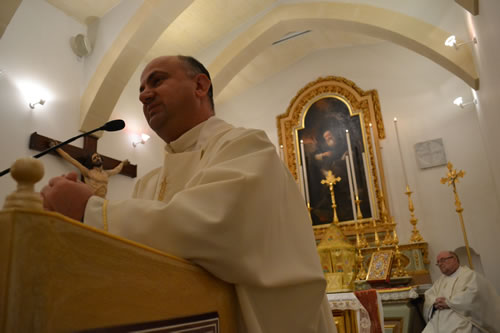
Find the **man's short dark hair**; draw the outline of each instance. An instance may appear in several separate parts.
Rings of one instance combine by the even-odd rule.
[[[188,56],[178,55],[178,59],[182,61],[183,63],[187,65],[193,76],[197,74],[202,74],[206,75],[209,79],[210,81],[210,85],[208,93],[212,110],[214,110],[213,89],[213,88],[210,75],[208,71],[203,64],[196,59],[190,56]]]

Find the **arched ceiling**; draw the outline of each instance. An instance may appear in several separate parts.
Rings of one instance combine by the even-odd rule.
[[[99,126],[109,118],[120,95],[133,73],[143,62],[159,55],[180,53],[194,55],[206,63],[212,74],[216,93],[224,98],[284,68],[310,53],[325,48],[354,46],[384,40],[400,45],[428,58],[460,78],[470,86],[477,90],[479,83],[470,48],[466,47],[457,50],[445,47],[443,41],[458,27],[458,39],[468,38],[465,32],[463,12],[454,2],[429,0],[353,0],[348,3],[336,1],[316,2],[305,0],[177,0],[145,0],[109,47],[88,84],[81,101],[82,131]],[[88,0],[84,2],[100,2],[95,11],[90,5],[67,8],[74,1],[46,0],[81,21],[90,16],[102,16],[116,5],[116,0]],[[272,48],[271,43],[292,32],[299,32],[304,30],[312,30],[294,40],[293,47],[284,44]]]

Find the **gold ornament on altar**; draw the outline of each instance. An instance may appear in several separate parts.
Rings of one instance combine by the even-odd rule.
[[[331,170],[328,170],[328,171],[327,175],[325,179],[321,180],[321,184],[325,185],[326,183],[329,187],[329,189],[331,196],[333,215],[333,223],[338,226],[339,221],[338,219],[336,207],[337,209],[337,207],[335,199],[334,190],[334,185],[339,182],[341,181],[341,177],[337,177],[333,174]]]
[[[340,229],[332,222],[325,235],[318,246],[318,252],[320,256],[320,260],[327,283],[327,292],[344,292],[354,290],[354,284],[356,264],[356,255],[355,248],[345,237]]]
[[[403,254],[400,252],[399,247],[399,239],[397,235],[396,229],[394,227],[393,233],[393,237],[395,248],[394,258],[395,262],[395,266],[393,270],[392,271],[391,278],[392,280],[401,279],[411,279],[408,275],[408,273],[404,267],[403,266],[401,261],[402,261]]]
[[[449,161],[447,165],[448,170],[447,177],[441,178],[441,184],[447,184],[452,186],[455,199],[456,212],[458,213],[465,242],[469,265],[471,269],[475,269],[473,267],[469,245],[466,232],[462,213],[463,211],[456,187],[456,184],[459,180],[459,178],[463,178],[465,174],[465,171],[461,170],[457,172],[457,170],[453,168],[453,164]]]
[[[418,220],[415,216],[414,211],[414,207],[413,202],[411,198],[411,194],[413,193],[410,189],[409,185],[406,185],[406,191],[405,193],[408,197],[408,208],[410,212],[410,217],[411,215],[410,222],[413,226],[412,233],[410,240],[412,243],[423,242],[423,238],[420,234],[416,226]]]
[[[337,227],[339,222],[336,211],[336,204],[334,190],[334,185],[342,179],[335,176],[329,169],[326,179],[321,180],[321,184],[328,185],[331,196],[333,215],[333,220],[325,235],[318,246],[318,252],[320,256],[320,260],[327,283],[327,292],[342,292],[354,290],[354,283],[356,263],[355,248],[345,237],[341,230]]]

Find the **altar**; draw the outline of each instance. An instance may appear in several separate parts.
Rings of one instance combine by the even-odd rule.
[[[421,332],[425,325],[421,312],[421,306],[423,301],[421,290],[415,287],[400,287],[396,288],[373,289],[351,293],[331,293],[327,294],[328,299],[337,329],[339,333],[347,333],[351,332],[366,333],[375,333],[379,332],[390,333],[416,333]],[[363,297],[368,295],[372,293],[371,297]]]
[[[430,285],[428,244],[420,234],[412,198],[412,192],[406,179],[406,187],[400,191],[408,197],[409,224],[403,227],[412,229],[410,240],[400,241],[396,227],[398,223],[392,215],[383,164],[380,143],[386,136],[379,98],[376,90],[364,91],[353,82],[343,77],[329,76],[319,78],[305,85],[290,102],[286,112],[277,117],[278,135],[281,158],[297,182],[310,213],[310,219],[327,285],[328,298],[339,332],[387,332],[396,333],[419,332],[424,326],[419,306],[424,294],[420,286]]]

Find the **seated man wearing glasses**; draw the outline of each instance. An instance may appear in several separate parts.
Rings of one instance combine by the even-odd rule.
[[[436,264],[443,274],[425,294],[424,314],[427,325],[422,333],[454,332],[458,333],[483,332],[500,332],[500,302],[495,289],[484,277],[465,266],[460,266],[460,262],[456,253],[449,251],[443,251],[438,254]]]

